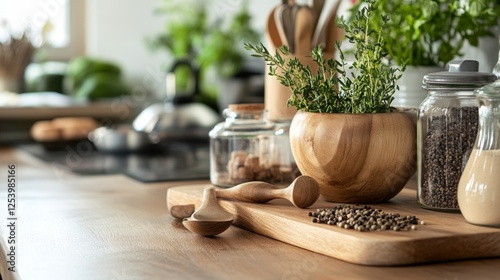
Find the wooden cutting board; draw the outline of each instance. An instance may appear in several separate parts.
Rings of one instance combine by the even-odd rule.
[[[227,210],[237,216],[233,225],[289,244],[349,262],[364,265],[389,266],[490,257],[500,257],[500,228],[493,228],[472,225],[466,222],[460,213],[448,213],[426,210],[419,207],[416,202],[416,191],[409,189],[405,189],[388,203],[371,205],[374,208],[403,215],[414,215],[421,220],[425,221],[426,225],[418,225],[417,230],[405,231],[380,231],[360,232],[329,225],[313,223],[307,213],[318,208],[330,208],[338,204],[326,202],[320,198],[310,209],[298,209],[286,200],[274,200],[265,204],[258,204],[219,199],[219,203]],[[203,188],[211,187],[210,183],[169,188],[167,192],[167,200],[168,210],[172,205],[189,204],[194,204],[197,210],[201,202]]]

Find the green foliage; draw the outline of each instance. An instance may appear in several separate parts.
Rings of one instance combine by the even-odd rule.
[[[416,66],[443,66],[457,56],[463,56],[461,49],[466,41],[473,46],[478,46],[481,37],[494,35],[491,28],[499,25],[500,0],[405,0],[401,1],[389,0],[377,0],[374,13],[377,17],[369,24],[375,27],[383,23],[379,16],[388,13],[390,18],[384,29],[386,40],[385,49],[393,59],[398,61],[407,60],[409,65]],[[368,0],[361,0],[351,11],[357,11]]]
[[[233,17],[220,16],[210,21],[208,11],[211,1],[183,1],[163,0],[164,6],[157,10],[157,14],[166,16],[168,20],[165,27],[165,31],[148,42],[153,49],[166,49],[174,58],[183,59],[190,59],[198,63],[203,70],[214,66],[220,76],[231,77],[241,70],[245,56],[243,46],[243,41],[257,42],[260,34],[251,27],[251,18],[246,1]]]
[[[102,72],[90,75],[82,84],[77,90],[75,94],[76,97],[93,101],[100,99],[120,97],[121,96],[130,94],[130,90],[127,85],[126,86],[119,77],[111,73]]]
[[[198,59],[201,65],[214,65],[220,75],[224,77],[230,77],[238,73],[243,66],[245,57],[243,46],[244,41],[258,42],[259,35],[251,26],[251,16],[245,4],[230,21],[228,26],[224,29],[224,22],[219,19],[208,34],[203,46],[203,51],[199,52]]]
[[[379,21],[381,25],[375,29],[370,23],[373,18],[374,0],[368,0],[369,5],[360,10],[351,21],[347,22],[339,18],[338,23],[345,31],[347,40],[355,45],[354,52],[355,62],[349,66],[345,59],[340,43],[336,42],[341,60],[325,59],[320,45],[311,50],[311,58],[319,66],[316,74],[309,67],[304,65],[295,57],[291,57],[289,49],[285,46],[280,47],[273,55],[261,44],[256,46],[246,43],[244,48],[254,51],[253,56],[263,58],[270,67],[269,75],[277,77],[281,84],[289,88],[292,94],[287,104],[303,111],[323,113],[382,113],[392,111],[391,104],[394,93],[397,88],[397,82],[405,68],[405,62],[401,62],[402,68],[393,68],[388,65],[385,58],[387,54],[384,50],[384,39],[381,32],[387,20],[386,15]]]
[[[69,95],[75,96],[83,99],[94,100],[106,98],[112,98],[130,94],[130,90],[123,80],[121,73],[121,68],[113,62],[85,56],[77,57],[69,61],[64,78],[64,92]]]

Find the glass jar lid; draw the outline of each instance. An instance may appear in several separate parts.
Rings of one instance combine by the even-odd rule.
[[[479,62],[474,60],[455,60],[448,63],[448,71],[444,71],[432,73],[425,75],[423,79],[423,88],[427,90],[454,90],[458,89],[463,90],[473,90],[493,82],[496,80],[496,76],[491,73],[478,72],[479,66]]]

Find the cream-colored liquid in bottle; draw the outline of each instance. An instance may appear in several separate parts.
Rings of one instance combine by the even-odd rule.
[[[500,227],[500,150],[482,150],[474,149],[471,154],[461,177],[458,188],[458,201],[461,212],[466,220],[470,223],[479,225]]]

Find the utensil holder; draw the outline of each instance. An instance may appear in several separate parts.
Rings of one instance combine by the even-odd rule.
[[[265,86],[265,108],[267,111],[267,117],[269,121],[276,122],[290,121],[298,110],[296,108],[287,106],[287,101],[291,95],[291,90],[287,87],[282,85],[277,78],[278,77],[268,75],[270,66],[266,65]],[[297,56],[293,55],[292,58],[297,57],[301,63],[308,66],[314,74],[318,70],[318,66],[309,55],[301,55]],[[326,60],[334,57],[334,53],[328,53],[324,52],[323,54]],[[275,49],[271,47],[269,49],[270,53],[275,53]]]

